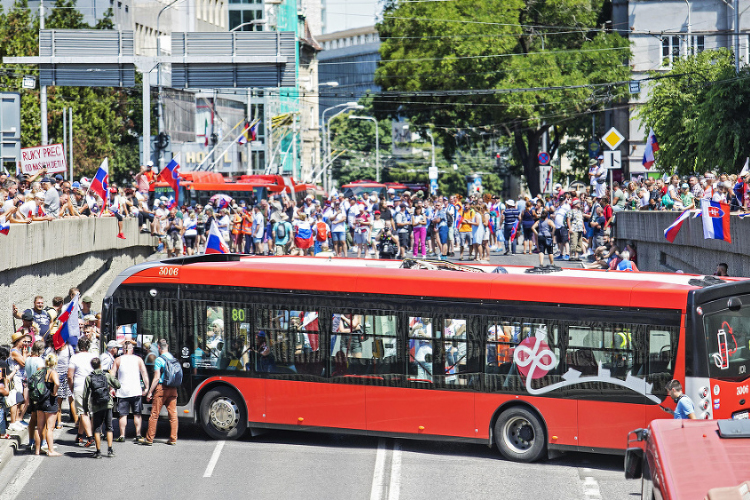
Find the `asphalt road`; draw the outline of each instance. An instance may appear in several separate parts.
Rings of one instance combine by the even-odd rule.
[[[289,498],[339,500],[362,499],[380,500],[417,499],[538,499],[633,500],[640,492],[640,482],[624,480],[621,457],[573,453],[535,464],[521,464],[504,461],[496,451],[485,446],[375,438],[332,434],[271,431],[259,436],[224,442],[209,440],[197,426],[181,425],[178,446],[167,446],[168,422],[161,422],[155,444],[151,447],[136,445],[131,442],[115,443],[116,457],[94,460],[89,450],[73,445],[75,435],[66,427],[57,433],[58,449],[65,456],[58,458],[17,455],[0,473],[0,484],[5,485],[0,500],[65,499],[130,499],[149,500],[217,498],[250,498],[254,500]],[[133,435],[132,424],[127,435]]]

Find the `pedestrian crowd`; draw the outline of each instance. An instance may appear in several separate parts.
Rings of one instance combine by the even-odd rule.
[[[78,316],[79,336],[55,344],[54,335],[61,326],[65,299],[59,296],[53,298],[51,307],[47,307],[42,296],[35,297],[32,308],[21,311],[13,304],[12,309],[13,319],[21,322],[12,335],[10,345],[0,347],[0,418],[0,439],[10,439],[9,432],[18,433],[28,430],[28,450],[36,455],[61,456],[55,447],[54,430],[63,428],[63,407],[67,402],[67,414],[76,434],[75,445],[93,449],[93,458],[102,458],[101,438],[105,437],[108,445],[107,456],[114,456],[113,442],[124,442],[128,418],[132,414],[135,428],[134,442],[149,446],[154,442],[157,423],[162,406],[167,407],[170,423],[170,437],[166,444],[175,445],[177,441],[177,388],[181,382],[181,369],[176,359],[170,354],[167,341],[160,340],[148,345],[140,345],[136,339],[128,337],[122,342],[111,340],[102,346],[100,337],[101,314],[93,310],[91,297],[86,295],[80,299],[80,307],[72,309]],[[143,404],[153,403],[145,437],[141,432]],[[68,292],[68,300],[76,300],[80,292],[74,288]],[[115,439],[113,420],[116,414],[119,433]]]

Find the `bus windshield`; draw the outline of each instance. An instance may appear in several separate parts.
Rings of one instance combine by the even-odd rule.
[[[365,184],[361,185],[355,184],[350,184],[348,185],[342,186],[342,190],[345,197],[353,196],[358,197],[361,195],[368,196],[374,192],[381,198],[384,198],[386,193],[386,189],[384,185],[372,184],[369,185]]]
[[[732,381],[739,381],[748,377],[748,366],[750,362],[750,348],[748,343],[750,339],[750,308],[743,308],[738,311],[731,311],[726,309],[710,314],[706,314],[704,318],[704,329],[706,337],[710,376],[714,378]]]

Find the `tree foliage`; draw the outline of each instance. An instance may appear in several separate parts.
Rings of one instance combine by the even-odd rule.
[[[683,175],[718,167],[719,171],[739,172],[746,157],[750,156],[750,116],[746,113],[750,102],[750,70],[743,68],[738,76],[735,71],[733,53],[725,48],[714,51],[707,51],[691,57],[676,59],[671,70],[665,76],[654,72],[651,76],[657,79],[652,82],[648,100],[637,112],[646,133],[653,127],[661,148],[656,155],[658,170],[668,173],[674,171]]]
[[[537,155],[545,132],[550,132],[552,154],[560,147],[563,138],[580,135],[590,119],[583,116],[621,99],[627,88],[609,83],[628,80],[629,68],[626,61],[630,54],[627,40],[616,34],[597,29],[606,17],[604,0],[458,0],[451,2],[427,2],[407,3],[391,0],[386,3],[383,20],[378,26],[381,39],[381,59],[375,79],[386,93],[377,103],[379,113],[408,115],[415,124],[441,126],[445,156],[451,158],[455,150],[449,139],[451,128],[488,128],[499,131],[513,139],[515,161],[522,169],[531,190],[537,192],[539,188]]]
[[[74,176],[92,175],[105,157],[109,157],[110,175],[113,179],[123,179],[128,171],[138,169],[138,145],[141,105],[140,87],[131,89],[95,88],[91,87],[48,87],[48,143],[63,143],[63,107],[73,108],[73,138]],[[0,11],[0,57],[13,56],[32,56],[38,54],[38,40],[39,20],[38,15],[28,8],[27,0],[17,0],[7,13]],[[0,64],[0,80],[6,89],[21,92],[22,99],[21,120],[21,147],[41,145],[40,102],[39,89],[20,89],[23,75],[38,74],[37,69],[18,65]],[[54,6],[46,11],[45,29],[113,29],[111,8],[94,28],[83,21],[84,17],[76,8],[76,0],[56,0]]]

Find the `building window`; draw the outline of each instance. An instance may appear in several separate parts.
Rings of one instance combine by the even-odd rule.
[[[675,59],[679,58],[680,54],[680,36],[665,36],[662,40],[662,47],[663,65],[666,66],[671,66],[671,65]]]
[[[705,37],[701,35],[702,36],[692,36],[692,53],[693,55],[701,53],[705,50]]]
[[[245,23],[248,23],[254,20],[263,18],[263,10],[259,9],[246,9],[238,8],[232,5],[229,11],[229,24],[228,28],[231,30]],[[262,31],[262,25],[245,25],[237,31]]]
[[[127,5],[125,5],[125,12],[127,13],[129,10],[129,6]]]

